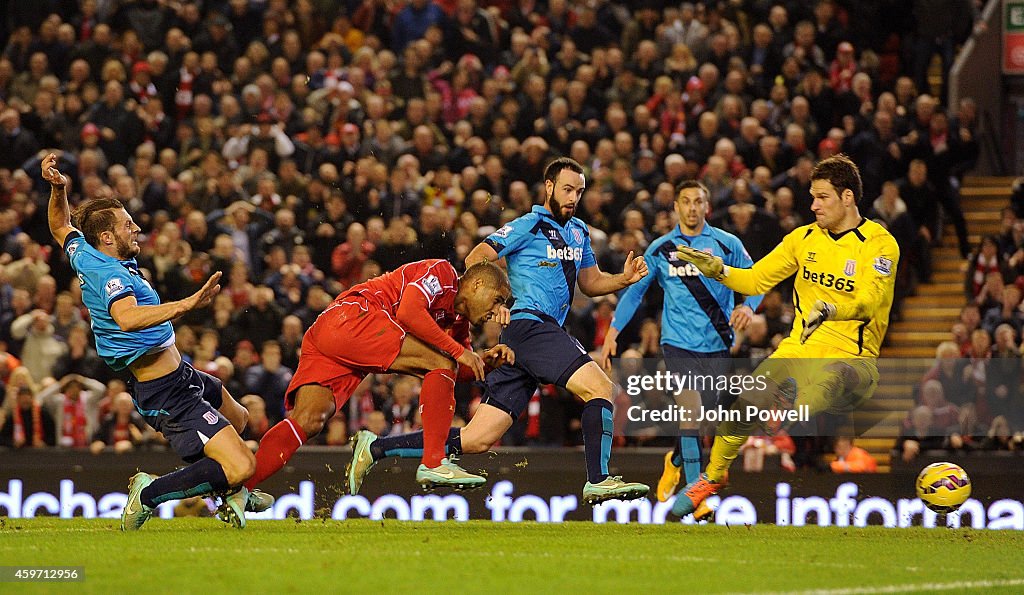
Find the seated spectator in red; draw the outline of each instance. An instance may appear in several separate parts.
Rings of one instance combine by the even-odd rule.
[[[46,408],[54,420],[57,431],[57,444],[62,447],[77,448],[86,448],[89,444],[89,439],[95,431],[99,423],[98,404],[106,387],[101,382],[75,374],[63,377],[60,381],[40,391],[35,399]]]
[[[115,453],[122,454],[131,451],[147,442],[153,433],[149,427],[136,410],[130,394],[125,391],[114,396],[112,410],[102,421],[92,437],[92,441],[89,447],[92,454],[99,454],[106,446],[112,446]]]
[[[0,447],[23,448],[41,448],[54,445],[55,435],[55,426],[52,417],[42,406],[35,402],[32,387],[21,386],[16,393],[16,400],[12,407],[0,410]]]
[[[973,299],[983,312],[992,307],[999,305],[1000,297],[1000,292],[1009,272],[1008,264],[1000,257],[997,237],[985,235],[977,252],[971,257],[965,281],[965,291],[969,298]]]
[[[346,231],[346,241],[338,245],[332,253],[331,260],[332,271],[344,290],[356,283],[360,275],[363,264],[373,256],[376,246],[367,240],[366,229],[361,223],[352,223]]]

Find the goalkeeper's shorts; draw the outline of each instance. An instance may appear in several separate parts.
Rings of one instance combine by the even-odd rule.
[[[763,361],[753,373],[755,377],[762,375],[774,382],[777,387],[795,386],[796,394],[794,406],[806,405],[811,416],[821,413],[844,414],[857,409],[873,395],[878,384],[879,375],[875,358],[854,357],[839,350],[816,345],[809,349],[795,341],[787,338],[771,356]]]

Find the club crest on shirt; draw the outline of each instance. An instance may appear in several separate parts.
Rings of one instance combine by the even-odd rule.
[[[572,228],[572,234],[573,238],[576,243],[582,243],[583,239],[583,235],[581,230],[576,228]]]
[[[124,286],[121,279],[117,278],[112,278],[106,283],[105,288],[106,292],[108,296],[112,296],[124,290]]]
[[[892,274],[893,260],[879,256],[874,261],[873,268],[880,274],[887,276]]]
[[[856,261],[851,259],[852,260],[847,260],[844,269],[844,273],[847,277],[851,277],[855,275],[856,269]]]

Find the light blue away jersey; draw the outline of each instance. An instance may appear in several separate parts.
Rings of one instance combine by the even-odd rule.
[[[532,211],[510,222],[483,240],[497,251],[499,257],[506,257],[514,301],[512,319],[543,319],[537,313],[554,319],[559,325],[563,324],[572,303],[578,271],[597,265],[590,243],[589,230],[586,224],[577,218],[572,218],[562,227],[544,206],[535,205]]]
[[[679,227],[653,241],[644,254],[649,271],[647,276],[629,287],[621,297],[611,326],[621,331],[633,317],[651,283],[656,280],[664,290],[661,343],[700,353],[711,353],[729,349],[733,342],[733,331],[728,322],[735,305],[735,293],[720,283],[702,276],[695,266],[677,259],[676,245],[686,245],[721,257],[727,265],[739,268],[751,268],[752,260],[737,237],[705,223],[701,234],[692,237],[684,235]],[[756,311],[762,296],[747,297],[744,303]]]
[[[110,314],[110,307],[115,301],[133,294],[139,305],[160,305],[160,299],[156,291],[140,273],[135,258],[122,261],[104,254],[87,243],[80,231],[74,231],[66,237],[64,249],[81,284],[83,301],[89,311],[98,354],[112,369],[119,371],[144,354],[174,345],[174,332],[170,321],[143,330],[127,332],[121,330]]]

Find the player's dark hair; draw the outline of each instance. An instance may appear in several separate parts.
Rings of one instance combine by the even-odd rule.
[[[83,234],[85,239],[91,246],[96,247],[99,243],[99,235],[106,231],[113,231],[116,224],[116,211],[125,207],[118,199],[108,198],[96,198],[88,201],[79,206],[72,214],[72,225],[80,230]]]
[[[468,268],[462,277],[462,283],[480,278],[484,281],[486,285],[502,289],[511,287],[509,279],[506,273],[503,269],[492,262],[488,261],[481,261]]]
[[[858,166],[845,154],[840,153],[819,162],[814,168],[811,175],[811,180],[824,180],[830,182],[839,194],[848,189],[853,192],[855,204],[860,204],[863,192],[862,182]]]
[[[566,157],[560,157],[549,163],[546,167],[544,172],[543,179],[555,183],[561,171],[567,169],[579,174],[584,174],[584,169],[576,160]]]
[[[703,193],[703,197],[705,200],[710,202],[711,197],[709,189],[705,185],[698,181],[693,179],[689,179],[681,182],[676,186],[676,199],[678,200],[683,190],[694,188],[698,188]]]

